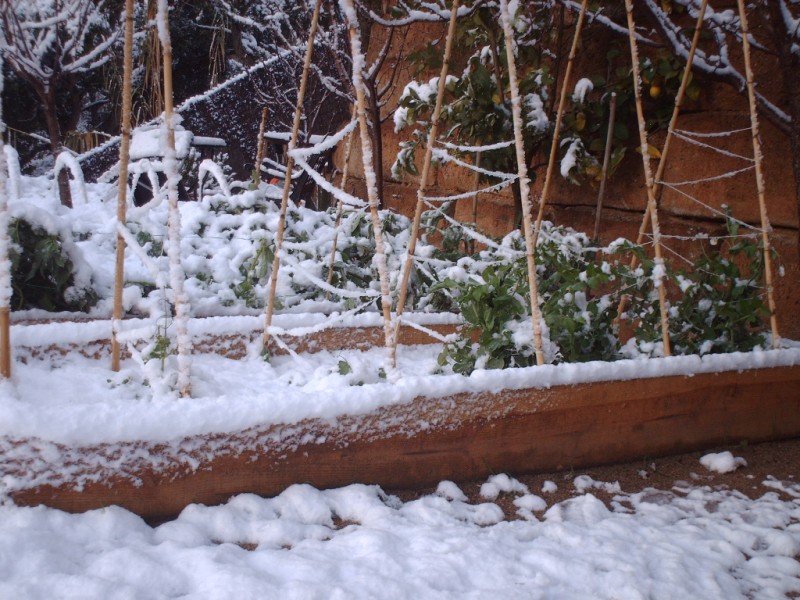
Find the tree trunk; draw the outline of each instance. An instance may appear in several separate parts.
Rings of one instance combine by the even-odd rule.
[[[371,129],[373,148],[373,166],[376,176],[376,189],[378,201],[381,207],[385,207],[384,194],[383,159],[381,125],[379,100],[377,96],[377,83],[375,79],[365,80],[369,93],[368,99],[369,103],[369,119],[372,125]]]
[[[52,85],[46,90],[41,86],[36,86],[36,90],[42,101],[51,147],[51,152],[55,161],[62,149],[61,131],[58,119],[55,90]],[[69,182],[69,176],[67,172],[62,169],[57,176],[59,195],[62,205],[72,208],[72,200]]]

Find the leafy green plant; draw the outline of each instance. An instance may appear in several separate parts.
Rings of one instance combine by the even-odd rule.
[[[759,243],[752,238],[739,235],[739,225],[729,214],[726,223],[726,234],[719,239],[712,238],[704,248],[704,253],[696,260],[691,269],[667,270],[668,281],[671,288],[669,316],[670,338],[675,354],[700,354],[741,351],[747,351],[764,344],[765,321],[770,313],[764,301],[764,291],[761,283],[764,268],[763,253]],[[635,333],[637,341],[654,342],[661,339],[660,321],[657,317],[657,300],[647,309],[644,297],[655,298],[657,290],[643,286],[640,281],[631,311],[639,322]]]
[[[51,311],[86,311],[97,303],[98,298],[96,293],[92,288],[76,286],[74,264],[64,248],[62,240],[56,235],[48,233],[44,228],[34,225],[23,219],[13,219],[10,225],[10,235],[12,243],[9,255],[12,267],[12,307],[16,310],[39,308]]]
[[[532,346],[517,343],[514,338],[512,322],[519,321],[528,314],[525,297],[527,282],[523,264],[515,262],[488,265],[479,276],[473,277],[462,283],[449,279],[432,287],[444,286],[451,290],[456,290],[455,301],[464,319],[464,325],[459,339],[446,345],[438,360],[440,365],[451,364],[454,372],[468,375],[476,368],[493,369],[531,365],[535,359]]]

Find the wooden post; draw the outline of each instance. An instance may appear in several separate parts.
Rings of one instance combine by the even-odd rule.
[[[442,65],[438,83],[437,96],[429,130],[417,194],[417,199],[410,237],[401,276],[394,331],[394,344],[392,350],[392,354],[396,353],[396,346],[398,341],[402,315],[407,296],[409,282],[424,204],[424,196],[428,186],[434,144],[438,135],[438,128],[451,55],[457,20],[459,0],[452,0],[451,11]]]
[[[738,0],[738,6],[740,18],[743,53],[744,57],[749,104],[757,190],[761,222],[762,246],[764,265],[764,274],[768,305],[770,312],[770,323],[772,335],[772,344],[775,349],[780,348],[780,336],[779,336],[775,302],[773,292],[773,280],[771,250],[769,235],[771,228],[766,208],[765,187],[762,165],[763,155],[759,138],[759,127],[751,61],[748,24],[747,17],[743,0]]]
[[[381,224],[378,209],[379,199],[377,195],[376,177],[372,161],[372,145],[366,119],[365,85],[363,80],[362,69],[365,63],[365,58],[362,52],[356,11],[351,0],[340,0],[340,5],[347,19],[353,65],[352,79],[357,101],[357,110],[363,166],[376,249],[376,260],[379,274],[381,294],[381,303],[384,325],[384,335],[388,361],[386,366],[393,370],[396,366],[395,342],[391,319],[391,300]]]
[[[655,257],[655,266],[656,272],[653,274],[658,291],[662,334],[663,353],[665,357],[671,355],[665,283],[664,263],[661,246],[661,238],[655,196],[655,191],[648,150],[648,144],[641,95],[641,89],[640,68],[637,43],[635,35],[635,23],[633,17],[633,9],[632,0],[625,0],[634,84],[637,117],[641,150],[653,236]]]
[[[2,105],[4,82],[4,54],[0,45],[0,292],[0,376],[6,379],[11,377],[10,317],[10,306],[12,293],[11,270],[11,262],[9,256],[9,219],[7,189],[7,162],[4,147],[5,124],[3,118]]]
[[[257,143],[257,153],[255,159],[254,175],[256,187],[261,183],[261,165],[263,161],[265,152],[265,147],[266,143],[264,138],[269,110],[267,106],[263,106],[262,114]]]
[[[601,174],[601,180],[597,198],[596,213],[593,236],[596,241],[599,237],[599,233],[602,209],[604,198],[613,139],[616,111],[617,97],[616,93],[612,93],[610,97],[609,119],[607,133],[606,144]]]
[[[313,47],[318,26],[322,0],[316,0],[306,50],[303,70],[300,83],[295,110],[293,128],[288,146],[286,169],[279,219],[275,242],[275,250],[270,282],[270,286],[265,316],[265,326],[262,340],[263,348],[267,349],[270,335],[269,330],[272,324],[279,271],[280,267],[280,258],[285,230],[286,217],[291,186],[291,176],[294,165],[292,151],[296,148],[311,62],[313,55]]]
[[[500,15],[504,33],[506,54],[508,66],[517,164],[522,204],[524,235],[525,235],[527,267],[530,289],[531,314],[534,337],[534,349],[538,366],[544,364],[538,293],[538,284],[534,251],[535,247],[532,226],[530,192],[530,183],[527,174],[527,163],[524,150],[521,105],[513,44],[513,36],[507,0],[500,0]]]
[[[678,91],[676,95],[675,104],[662,150],[654,181],[656,197],[662,189],[661,184],[672,139],[677,121],[691,75],[691,67],[699,42],[705,11],[709,0],[702,0],[689,53],[687,58],[687,62]],[[650,217],[650,207],[648,203],[639,231],[636,243],[641,245],[647,232]],[[634,257],[631,264],[631,268],[635,267],[637,259]]]
[[[337,249],[339,229],[344,210],[344,204],[340,198],[337,203],[337,211],[334,229],[334,235],[329,263],[329,269],[327,279],[328,286],[332,284],[335,261],[335,257]],[[347,136],[345,148],[344,163],[341,182],[341,189],[346,192],[345,187],[347,183],[349,172],[349,164],[354,136],[352,131]],[[325,301],[330,300],[330,290],[326,290]],[[354,105],[352,118],[356,118],[356,109]]]
[[[560,131],[566,100],[569,90],[571,74],[587,6],[588,0],[583,0],[581,7],[563,80],[554,128],[550,154],[541,196],[539,203],[539,207],[533,235],[533,245],[536,246],[544,213],[544,208],[547,202],[556,158],[558,154]]]
[[[131,134],[132,80],[132,58],[134,15],[134,0],[126,0],[125,10],[123,69],[122,108],[121,137],[120,142],[117,214],[117,222],[119,226],[126,226],[128,165]],[[111,352],[112,356],[112,371],[118,372],[120,368],[120,357],[121,351],[118,339],[119,323],[122,317],[122,300],[124,276],[125,242],[121,234],[117,233],[116,243],[114,299],[113,303]]]
[[[672,138],[688,84],[690,78],[693,61],[698,45],[702,28],[703,20],[708,0],[702,0],[686,65],[678,91],[676,95],[675,104],[668,128],[667,133],[654,180],[654,196],[656,200],[655,204],[657,207],[659,192],[663,189],[661,185]],[[641,245],[648,230],[648,224],[651,220],[651,206],[648,201],[639,230],[636,241],[636,245]],[[628,297],[623,294],[618,308],[616,321],[618,322],[626,306]],[[630,270],[634,269],[639,262],[635,254],[630,260]]]
[[[471,212],[472,222],[477,230],[478,202],[480,179],[480,173],[478,170],[481,166],[482,153],[478,150],[475,157],[475,167],[476,169],[474,177],[474,194],[472,200]],[[474,239],[470,241],[469,249],[471,254],[474,254],[475,250],[475,241]]]
[[[191,395],[190,363],[191,341],[188,332],[189,309],[183,288],[185,276],[181,263],[180,234],[180,212],[178,204],[178,178],[174,122],[172,62],[172,49],[170,33],[167,0],[158,0],[157,23],[162,50],[163,61],[164,115],[167,137],[167,146],[164,150],[164,162],[167,180],[169,210],[168,223],[168,248],[170,283],[174,299],[178,370],[178,391],[183,398]]]

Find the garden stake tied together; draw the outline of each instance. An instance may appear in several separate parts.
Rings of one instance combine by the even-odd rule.
[[[288,145],[286,172],[275,242],[275,251],[272,268],[269,293],[266,308],[264,330],[262,341],[263,351],[267,353],[274,311],[276,290],[281,262],[280,258],[284,237],[289,197],[291,189],[291,177],[294,165],[294,160],[292,152],[297,146],[299,131],[309,72],[313,54],[313,47],[318,25],[322,0],[316,0],[309,33],[302,75],[295,108],[293,127]]]
[[[340,199],[338,199],[331,254],[329,262],[329,267],[327,279],[327,285],[332,286],[339,231],[344,210],[344,202]],[[352,130],[347,136],[344,155],[344,162],[340,186],[343,191],[346,191],[346,185],[348,181],[349,171],[349,165],[354,137]],[[356,118],[357,109],[354,104],[352,114],[352,118]],[[330,289],[327,289],[325,297],[327,302],[330,298]]]
[[[745,65],[747,84],[755,166],[757,192],[761,222],[762,248],[764,264],[764,274],[772,335],[772,346],[776,349],[780,347],[780,337],[778,331],[776,308],[773,292],[773,281],[772,264],[769,232],[771,228],[767,213],[765,195],[765,186],[762,165],[763,156],[759,139],[759,128],[751,62],[748,23],[744,4],[744,0],[738,0],[738,6],[741,24],[743,52]]]
[[[564,76],[554,128],[550,153],[541,196],[533,237],[533,246],[536,247],[543,218],[545,206],[547,202],[554,169],[555,160],[558,154],[560,132],[566,100],[570,84],[572,70],[587,7],[588,0],[583,0],[577,22]]]
[[[530,190],[530,183],[527,173],[527,163],[524,150],[523,139],[523,126],[521,112],[521,104],[513,43],[513,35],[507,0],[500,0],[500,16],[504,33],[511,99],[517,165],[523,216],[523,222],[526,251],[527,272],[529,281],[531,312],[536,360],[538,366],[544,365],[544,361],[541,324],[535,256],[535,247],[532,229]]]
[[[118,198],[117,205],[117,221],[118,225],[124,226],[127,219],[127,190],[128,168],[130,155],[132,96],[132,56],[134,20],[134,0],[126,0],[125,7],[125,23],[123,61],[122,115],[119,160]],[[118,337],[123,308],[122,303],[124,276],[125,241],[122,235],[118,231],[116,241],[114,299],[112,321],[112,371],[116,372],[120,371],[120,358],[121,350]]]
[[[164,107],[164,126],[166,130],[166,147],[164,151],[164,163],[167,179],[168,209],[168,251],[170,284],[172,291],[175,310],[175,322],[177,345],[178,377],[178,389],[181,396],[186,397],[191,395],[190,362],[191,343],[188,333],[188,323],[189,309],[184,290],[185,275],[181,262],[180,233],[180,210],[178,204],[178,187],[179,175],[177,165],[175,142],[175,128],[173,103],[172,53],[167,0],[158,0],[157,24],[163,59]]]
[[[459,0],[453,0],[447,34],[440,76],[438,81],[436,102],[431,119],[430,130],[427,137],[424,159],[417,194],[417,199],[411,233],[404,261],[396,310],[396,317],[392,350],[392,361],[396,360],[396,354],[402,315],[404,311],[413,259],[419,232],[425,194],[427,190],[434,145],[438,134],[438,129],[451,56],[456,27]]]
[[[675,103],[663,147],[661,151],[654,181],[655,206],[657,206],[660,194],[663,189],[662,180],[665,169],[673,135],[688,84],[691,77],[691,68],[699,42],[706,8],[709,0],[702,0],[686,65],[678,91],[676,95]],[[648,201],[636,240],[636,245],[642,245],[651,217],[652,207]],[[619,303],[617,321],[619,321],[626,307],[627,296],[623,295]],[[634,269],[639,261],[635,254],[630,260],[630,269]],[[599,204],[598,206],[598,221],[599,219]]]
[[[742,41],[748,92],[749,110],[754,151],[754,158],[758,199],[761,223],[762,249],[764,260],[764,276],[772,336],[772,346],[776,349],[780,347],[780,341],[773,290],[773,276],[769,236],[770,226],[766,208],[765,189],[762,168],[763,155],[760,148],[758,122],[750,54],[750,46],[747,34],[747,20],[743,0],[738,0],[738,5],[742,30]],[[652,221],[652,211],[656,209],[660,193],[663,189],[663,176],[672,139],[675,135],[676,125],[687,87],[691,77],[691,69],[698,46],[708,1],[702,0],[683,76],[676,96],[675,103],[653,183],[655,201],[652,204],[648,201],[636,242],[638,246],[642,244],[648,228],[648,221]],[[626,306],[627,296],[623,296],[618,307],[618,321]],[[634,268],[638,261],[635,255],[631,258],[630,269]],[[646,149],[642,147],[642,153],[646,156]],[[649,159],[645,158],[646,165]]]
[[[639,135],[647,193],[647,198],[653,235],[655,257],[654,284],[658,290],[662,336],[663,352],[664,356],[671,356],[665,284],[666,276],[664,261],[662,256],[661,239],[652,173],[651,171],[646,129],[641,96],[641,84],[640,67],[633,15],[633,7],[632,0],[625,0],[634,84],[634,88]]]
[[[378,267],[381,304],[384,326],[385,345],[387,350],[388,368],[393,372],[396,367],[396,342],[391,320],[391,300],[388,275],[381,223],[378,211],[378,205],[380,200],[377,196],[376,176],[372,162],[372,145],[366,119],[365,97],[366,93],[362,73],[365,58],[361,49],[358,20],[356,11],[351,0],[338,0],[347,20],[353,65],[352,76],[357,102],[358,125],[360,136],[362,160],[375,242],[375,260]]]

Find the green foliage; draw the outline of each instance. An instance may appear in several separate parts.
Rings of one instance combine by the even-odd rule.
[[[619,342],[613,330],[620,294],[610,286],[617,279],[619,271],[624,268],[618,261],[606,262],[602,256],[588,248],[589,240],[583,234],[574,238],[580,243],[570,245],[556,239],[554,234],[565,230],[554,229],[537,247],[535,256],[540,279],[539,294],[543,300],[540,307],[542,316],[550,332],[550,338],[559,348],[558,361],[577,362],[596,360],[614,360],[619,354]]]
[[[455,373],[467,374],[478,368],[496,369],[534,364],[532,348],[515,342],[510,323],[524,317],[527,313],[526,300],[521,294],[528,287],[523,266],[519,261],[508,263],[491,264],[477,277],[461,282],[448,279],[438,285],[457,291],[455,300],[465,322],[461,337],[455,342],[448,344],[439,357],[439,364],[444,365],[450,362]]]
[[[741,351],[748,351],[765,343],[764,324],[770,313],[765,303],[761,284],[764,266],[763,253],[759,243],[752,238],[738,235],[738,223],[729,216],[726,223],[726,235],[720,240],[711,239],[704,253],[690,269],[667,270],[669,281],[680,293],[673,293],[669,316],[670,339],[675,354],[700,354]],[[658,295],[651,283],[636,288],[628,318],[638,322],[635,339],[646,344],[661,341],[661,332],[657,304],[652,301]],[[653,262],[646,258],[648,269]]]
[[[763,254],[756,240],[738,234],[738,223],[729,217],[726,224],[727,235],[705,247],[705,253],[688,269],[673,270],[668,264],[659,269],[642,247],[621,239],[605,249],[593,249],[586,235],[545,223],[535,255],[541,316],[545,324],[544,346],[551,362],[610,361],[633,355],[661,355],[661,323],[656,273],[663,272],[662,285],[667,285],[670,339],[674,354],[700,354],[751,350],[764,343],[765,319],[769,316],[760,282],[763,275]],[[461,279],[449,277],[431,286],[430,292],[447,292],[465,321],[458,340],[448,344],[438,359],[441,366],[450,364],[454,372],[467,374],[478,368],[500,368],[533,364],[533,348],[526,258],[522,256],[512,261],[501,259],[475,264],[478,270]],[[518,250],[522,247],[519,235],[511,239],[511,249]],[[623,295],[628,306],[622,315],[617,314]],[[630,258],[637,257],[638,265],[631,269]],[[633,337],[623,346],[622,338]]]
[[[12,267],[12,308],[16,310],[39,308],[51,311],[86,311],[97,302],[97,294],[90,288],[80,288],[75,285],[74,263],[66,252],[60,238],[23,219],[13,219],[10,225],[10,235],[12,243],[9,255]]]

